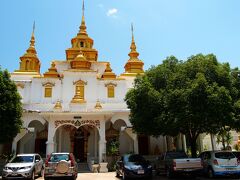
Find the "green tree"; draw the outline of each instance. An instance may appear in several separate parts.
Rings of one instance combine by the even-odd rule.
[[[7,70],[2,71],[0,68],[0,144],[7,143],[11,142],[13,139],[17,134],[19,132],[22,125],[21,117],[22,113],[22,107],[20,95],[18,94],[17,89],[15,84],[12,80],[11,82],[10,76]]]
[[[201,54],[187,58],[187,61],[180,61],[172,56],[163,61],[163,63],[155,67],[151,67],[142,77],[138,77],[135,81],[134,88],[128,92],[125,99],[127,104],[131,111],[130,116],[130,120],[133,125],[133,129],[137,132],[155,136],[162,135],[170,135],[174,136],[180,133],[185,134],[190,143],[192,156],[196,158],[196,141],[200,133],[217,133],[225,126],[234,127],[235,121],[239,119],[239,114],[234,106],[237,106],[233,99],[233,82],[229,65],[225,63],[219,63],[214,55],[210,54],[205,56]]]

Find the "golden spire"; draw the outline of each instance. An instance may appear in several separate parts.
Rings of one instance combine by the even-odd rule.
[[[129,54],[128,54],[131,60],[138,60],[139,53],[136,51],[136,45],[134,40],[134,36],[133,23],[131,25],[132,36],[132,40],[130,48],[131,50]]]
[[[39,76],[40,74],[40,68],[41,64],[37,56],[37,52],[35,48],[35,35],[34,37],[35,29],[35,21],[33,24],[33,28],[30,41],[30,45],[23,56],[20,57],[21,63],[20,61],[20,66],[19,70],[14,71],[17,73],[27,74],[26,73],[36,76]]]
[[[85,23],[85,19],[84,15],[85,7],[84,0],[83,0],[82,9],[82,19],[79,32],[78,34],[87,34],[86,29],[87,29]]]
[[[31,47],[35,47],[35,39],[34,35],[35,29],[35,21],[34,21],[32,35],[31,36],[30,45]]]
[[[128,55],[129,55],[130,59],[127,62],[124,67],[125,69],[125,73],[121,74],[124,76],[136,76],[138,74],[143,74],[144,72],[143,67],[144,63],[138,58],[139,54],[136,49],[136,46],[134,38],[133,24],[131,24],[132,40],[130,48],[131,50]]]

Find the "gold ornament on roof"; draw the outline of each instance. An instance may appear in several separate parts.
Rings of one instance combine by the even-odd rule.
[[[115,79],[116,78],[116,74],[112,72],[112,70],[110,66],[110,63],[107,63],[105,71],[102,76],[103,79]]]
[[[32,75],[36,75],[40,76],[40,66],[41,64],[37,56],[37,53],[35,47],[35,34],[34,36],[35,28],[35,23],[34,21],[33,28],[33,29],[30,41],[30,45],[28,49],[27,49],[25,54],[24,55],[20,57],[21,63],[20,61],[20,66],[19,70],[17,70],[13,73],[19,73]]]
[[[95,109],[102,109],[102,108],[101,104],[99,100],[97,100],[95,107]]]
[[[82,51],[80,51],[78,55],[74,58],[75,59],[70,61],[71,67],[73,69],[86,70],[90,70],[91,64],[91,62],[87,61],[87,60]]]
[[[71,61],[74,60],[79,53],[79,51],[82,51],[87,61],[97,61],[98,57],[98,52],[97,50],[93,48],[94,40],[89,37],[87,33],[87,29],[85,21],[85,15],[84,17],[85,7],[84,0],[83,0],[82,11],[82,15],[81,24],[79,28],[79,31],[76,37],[74,37],[71,41],[72,47],[67,49],[66,52],[66,57],[67,61]]]
[[[52,61],[51,66],[48,70],[48,72],[44,73],[44,77],[49,78],[59,78],[60,77],[58,72],[57,71],[56,66],[54,62],[53,63]]]
[[[55,109],[62,109],[62,106],[60,101],[58,100],[55,105],[54,108]]]
[[[125,69],[125,73],[121,75],[134,75],[134,76],[138,74],[143,74],[144,72],[143,67],[144,63],[138,58],[139,54],[136,49],[136,46],[134,38],[133,23],[131,26],[132,36],[132,40],[130,48],[131,50],[129,54],[128,54],[130,58],[127,62],[124,67]]]

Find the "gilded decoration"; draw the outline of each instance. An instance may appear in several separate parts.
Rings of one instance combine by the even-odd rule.
[[[87,103],[86,102],[84,98],[84,91],[85,85],[88,83],[81,80],[77,80],[79,81],[73,82],[73,85],[77,85],[75,87],[75,94],[71,102],[72,103],[81,103],[79,104],[83,103]]]
[[[101,104],[99,100],[97,100],[95,107],[95,109],[102,109],[102,108]]]
[[[42,86],[47,87],[51,87],[55,86],[55,83],[50,82],[49,82],[42,83]]]
[[[117,87],[117,84],[112,82],[108,83],[107,84],[106,82],[105,87],[111,86],[113,86]]]
[[[110,66],[110,63],[107,63],[105,71],[102,76],[103,79],[115,79],[116,78],[116,74],[112,72],[112,70]]]
[[[22,83],[18,82],[17,84],[16,82],[16,86],[21,88],[24,89],[25,85],[26,84]]]
[[[31,73],[35,75],[40,75],[40,61],[37,56],[37,52],[35,48],[35,38],[34,34],[35,28],[35,24],[34,22],[32,34],[31,36],[30,45],[28,49],[27,49],[25,54],[24,55],[20,57],[20,65],[19,70],[16,70],[15,73],[25,74],[26,72],[31,74]]]
[[[59,126],[66,124],[71,124],[77,127],[83,126],[84,125],[88,125],[98,127],[96,128],[100,129],[100,121],[98,120],[76,120],[78,121],[72,120],[56,120],[55,123],[55,128],[57,128]]]
[[[55,109],[62,109],[62,106],[60,101],[58,100],[55,105],[54,108]]]
[[[134,75],[136,76],[138,74],[143,74],[144,72],[143,67],[144,63],[138,58],[139,54],[136,49],[136,45],[135,43],[133,29],[133,24],[132,27],[132,40],[130,48],[131,50],[129,54],[128,54],[130,58],[127,62],[124,67],[125,69],[125,73],[121,74],[124,76]]]
[[[44,73],[44,78],[59,78],[60,77],[57,71],[56,66],[54,62],[53,63],[52,61],[51,66],[48,70],[48,72]]]

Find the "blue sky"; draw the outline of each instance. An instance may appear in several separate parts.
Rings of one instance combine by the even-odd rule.
[[[89,36],[93,38],[95,42],[94,46],[99,52],[99,61],[109,61],[114,72],[118,75],[124,71],[124,66],[128,58],[129,49],[131,40],[131,23],[134,22],[134,32],[137,49],[140,54],[139,58],[143,60],[145,64],[144,68],[147,69],[152,65],[160,64],[165,57],[173,55],[179,59],[184,60],[188,57],[195,54],[201,53],[205,54],[212,53],[216,54],[220,62],[229,62],[232,67],[240,67],[240,0],[85,0],[85,19]],[[65,50],[71,46],[71,40],[77,33],[81,21],[82,7],[82,0],[1,0],[0,5],[0,20],[1,24],[0,33],[0,64],[3,69],[7,69],[11,72],[19,68],[19,57],[23,55],[28,47],[34,20],[36,23],[35,35],[36,41],[36,47],[41,64],[41,73],[44,73],[50,66],[50,62],[54,60],[65,60]]]

